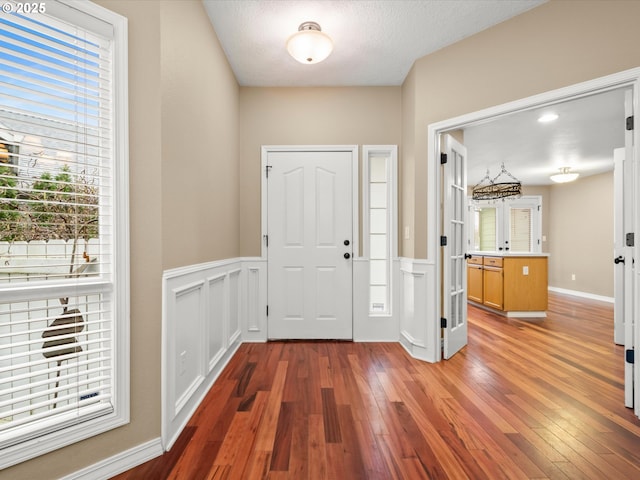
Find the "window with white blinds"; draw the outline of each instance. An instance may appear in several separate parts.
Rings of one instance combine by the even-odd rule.
[[[126,225],[126,177],[121,173],[126,164],[126,110],[122,107],[127,87],[119,82],[126,43],[126,20],[89,2],[72,3],[48,1],[39,12],[24,12],[16,2],[0,19],[0,451],[10,451],[30,441],[46,446],[44,437],[62,431],[79,440],[72,426],[99,418],[123,419],[119,404],[122,366],[120,339],[128,321],[127,264],[127,238],[118,227]]]
[[[511,251],[516,252],[529,252],[533,251],[533,222],[532,224],[533,216],[532,207],[514,207],[509,210],[510,219],[509,220],[510,225],[509,229],[510,247]]]
[[[475,249],[481,251],[497,251],[497,228],[496,207],[480,207],[475,210],[476,219],[474,232],[475,234]]]
[[[486,252],[500,251],[522,253],[534,253],[541,252],[541,206],[542,200],[540,196],[521,196],[523,197],[495,202],[473,201],[469,198],[470,220],[471,224],[469,230],[469,247],[471,251]]]

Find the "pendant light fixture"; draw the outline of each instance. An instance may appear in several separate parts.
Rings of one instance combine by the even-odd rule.
[[[576,180],[580,173],[570,172],[570,167],[563,167],[559,169],[561,173],[552,175],[551,174],[550,178],[553,182],[560,183],[567,183]]]
[[[320,25],[315,22],[310,21],[302,23],[299,27],[298,32],[292,35],[287,41],[287,49],[290,55],[299,62],[305,64],[313,64],[321,62],[329,56],[333,49],[333,43],[330,37],[321,31]]]
[[[483,200],[493,200],[502,199],[510,197],[518,197],[522,195],[522,185],[520,181],[508,171],[502,162],[500,172],[492,179],[489,175],[489,169],[484,178],[476,185],[472,188],[472,200],[476,201]]]

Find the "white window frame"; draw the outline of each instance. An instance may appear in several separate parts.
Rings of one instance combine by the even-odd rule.
[[[397,230],[398,219],[397,204],[397,145],[363,145],[362,184],[363,249],[363,256],[370,262],[369,236],[370,232],[370,210],[369,206],[370,188],[370,158],[374,156],[384,156],[388,158],[387,167],[387,210],[388,214],[387,237],[387,275],[388,307],[385,312],[375,312],[370,309],[371,302],[370,298],[369,269],[367,277],[367,312],[370,317],[391,317],[393,313],[393,263],[397,256],[398,235]]]
[[[0,470],[5,468],[129,423],[130,415],[129,383],[130,355],[129,321],[130,313],[129,237],[128,114],[128,42],[127,19],[91,2],[78,2],[71,0],[47,0],[45,6],[47,14],[90,29],[108,28],[113,30],[113,75],[112,79],[113,97],[112,143],[113,159],[113,257],[111,277],[106,280],[111,284],[114,308],[112,353],[113,369],[112,391],[113,411],[105,415],[47,433],[36,438],[12,445],[0,451]],[[0,298],[12,295],[11,300],[19,301],[21,295],[28,299],[35,294],[43,296],[60,294],[60,286],[49,286],[44,283],[22,289],[22,294],[14,289],[0,288]]]
[[[509,246],[504,242],[509,239],[510,225],[510,214],[511,208],[531,208],[533,213],[532,218],[532,249],[528,252],[513,252],[514,254],[519,253],[541,253],[542,196],[537,195],[530,195],[517,198],[494,201],[474,201],[469,197],[468,203],[469,207],[468,221],[469,223],[467,245],[468,243],[468,251],[476,251],[474,247],[475,217],[472,212],[475,206],[496,207],[496,246],[500,252],[512,252],[504,249]]]

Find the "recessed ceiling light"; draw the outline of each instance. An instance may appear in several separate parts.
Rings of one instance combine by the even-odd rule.
[[[539,122],[544,123],[552,122],[558,118],[558,115],[554,113],[546,113],[539,117],[538,120]]]

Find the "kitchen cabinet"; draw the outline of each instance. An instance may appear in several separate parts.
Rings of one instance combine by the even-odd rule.
[[[497,262],[494,260],[503,260],[489,257],[485,257],[483,264],[483,289],[484,299],[483,304],[490,307],[500,310],[503,310],[504,288],[502,262]]]
[[[467,262],[467,299],[479,303],[483,303],[484,298],[483,291],[483,257],[474,255],[469,258]]]
[[[529,316],[543,316],[548,306],[548,260],[546,255],[516,255],[512,254],[502,255],[473,255],[467,261],[467,296],[468,300],[507,314]]]

